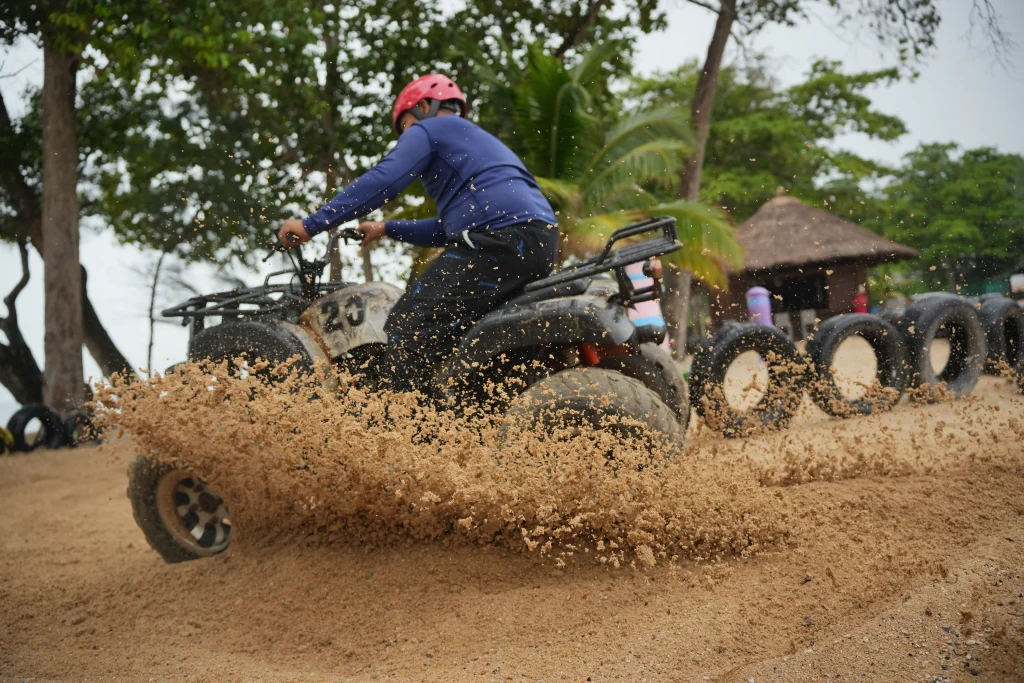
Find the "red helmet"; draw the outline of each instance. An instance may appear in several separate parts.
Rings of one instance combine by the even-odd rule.
[[[412,109],[423,99],[432,99],[439,103],[446,100],[456,99],[462,103],[462,110],[461,114],[464,118],[468,109],[465,97],[457,85],[447,76],[440,74],[429,74],[421,77],[406,85],[397,97],[393,107],[393,128],[397,131],[397,124],[400,117],[403,113]],[[433,113],[436,114],[436,107]]]

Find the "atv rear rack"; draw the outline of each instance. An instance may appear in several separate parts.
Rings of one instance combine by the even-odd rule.
[[[615,269],[620,293],[612,297],[627,306],[644,301],[648,301],[658,298],[660,290],[656,275],[651,275],[655,281],[653,285],[637,289],[632,286],[632,282],[625,270],[626,266],[677,251],[683,246],[678,239],[675,219],[669,216],[654,217],[618,230],[613,234],[599,255],[565,268],[546,278],[529,283],[523,291],[530,292],[589,277]],[[612,250],[617,242],[651,231],[662,231],[660,236]]]

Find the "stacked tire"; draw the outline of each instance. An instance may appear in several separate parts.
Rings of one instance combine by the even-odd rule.
[[[0,454],[5,455],[15,452],[31,452],[41,448],[54,449],[68,446],[72,447],[98,441],[98,433],[88,412],[79,410],[71,412],[63,419],[58,412],[44,404],[28,404],[16,411],[8,421],[6,429],[0,430]]]
[[[24,406],[12,415],[7,425],[7,430],[12,434],[13,451],[31,452],[40,448],[56,449],[65,445],[67,438],[63,420],[56,411],[42,404],[29,404]]]
[[[834,316],[822,323],[806,346],[809,369],[808,387],[811,398],[822,411],[837,417],[848,417],[890,410],[901,398],[907,386],[907,362],[901,333],[894,324],[878,316],[860,313]],[[833,369],[833,362],[840,345],[855,335],[861,337],[872,347],[876,360],[875,382],[862,397],[851,398],[844,395]]]
[[[692,406],[709,427],[729,437],[743,436],[759,432],[783,429],[787,427],[802,399],[805,364],[792,341],[776,328],[755,323],[742,323],[724,327],[706,344],[699,347],[691,365],[689,387]],[[764,364],[768,375],[767,385],[763,395],[754,406],[747,410],[741,410],[730,403],[726,389],[726,376],[729,369],[739,356],[748,352],[755,352]]]
[[[987,346],[987,353],[985,361],[985,372],[994,375],[1001,375],[1008,371],[1024,368],[1024,310],[1014,300],[1003,297],[995,297],[983,301],[978,312],[984,329]]]
[[[910,305],[898,323],[906,351],[910,386],[916,390],[916,397],[926,401],[935,401],[937,394],[935,390],[942,384],[958,398],[968,395],[974,388],[983,371],[987,353],[985,333],[977,309],[959,296],[952,294],[934,294]],[[940,372],[932,366],[931,351],[933,341],[943,333],[948,333],[950,351],[948,360]]]

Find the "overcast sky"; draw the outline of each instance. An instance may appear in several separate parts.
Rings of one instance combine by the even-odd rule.
[[[971,42],[967,36],[970,0],[938,0],[943,19],[935,49],[920,68],[920,78],[870,92],[876,107],[905,119],[910,133],[894,143],[874,142],[856,134],[845,137],[839,144],[866,156],[893,162],[922,142],[954,142],[964,147],[993,146],[1005,152],[1024,153],[1024,0],[992,0],[1001,15],[1003,27],[1018,44],[1011,53],[1008,71],[999,68],[982,48],[982,36],[976,32]],[[145,365],[148,340],[148,283],[136,271],[156,261],[154,256],[115,243],[108,233],[84,230],[80,255],[89,272],[89,295],[113,339],[136,367]],[[849,27],[840,30],[827,12],[820,12],[808,22],[792,28],[772,27],[759,34],[749,47],[769,54],[776,75],[784,85],[798,82],[816,58],[840,59],[848,70],[868,70],[893,65],[894,55],[882,53],[870,35]],[[672,68],[690,59],[704,59],[715,16],[681,0],[668,0],[668,30],[641,39],[636,62],[637,71],[644,74]],[[0,88],[14,117],[24,110],[19,97],[27,83],[42,83],[42,59],[37,49],[23,43],[0,58]],[[42,264],[34,255],[31,262],[32,280],[17,302],[22,331],[42,365],[43,358],[43,315]],[[153,365],[158,370],[185,357],[186,330],[176,326],[158,325]],[[20,276],[20,266],[16,249],[0,242],[0,297],[8,293]],[[189,277],[199,288],[216,288],[210,268],[194,267]],[[0,425],[17,408],[11,396],[0,386]],[[100,370],[85,353],[86,375],[97,376]],[[188,293],[166,293],[166,300],[188,299]],[[727,59],[739,58],[736,48],[729,49]]]

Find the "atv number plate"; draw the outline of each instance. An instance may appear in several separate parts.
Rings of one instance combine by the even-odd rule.
[[[400,289],[385,283],[367,283],[343,288],[316,300],[303,314],[302,323],[307,326],[322,340],[324,348],[332,359],[342,357],[355,347],[371,343],[387,343],[387,337],[384,331],[384,324],[391,309],[401,295]]]

